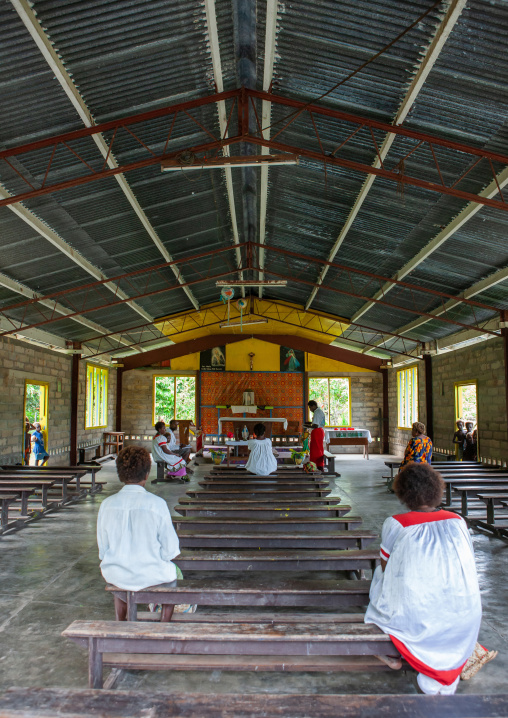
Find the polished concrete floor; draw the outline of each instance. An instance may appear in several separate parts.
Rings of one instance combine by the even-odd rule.
[[[110,619],[114,617],[111,598],[104,592],[104,583],[100,573],[95,536],[96,517],[101,500],[120,488],[112,462],[103,468],[99,478],[108,481],[104,493],[49,516],[12,535],[0,537],[0,686],[87,687],[87,661],[85,651],[60,636],[61,631],[76,619]],[[402,672],[354,674],[188,672],[128,672],[117,684],[118,690],[137,689],[218,693],[290,692],[329,693],[415,693],[410,677]],[[475,532],[473,537],[483,599],[484,613],[480,639],[485,646],[499,650],[499,657],[468,682],[461,682],[458,690],[462,693],[508,693],[508,654],[506,648],[508,636],[508,543]],[[363,526],[380,532],[384,519],[399,510],[397,498],[387,492],[382,477],[386,472],[384,458],[372,457],[369,462],[350,454],[339,461],[340,478],[336,480],[333,494],[352,505],[352,513],[363,517]],[[151,486],[147,484],[148,489],[164,497],[172,508],[190,485],[170,484]],[[202,465],[197,471],[190,486],[206,471]]]

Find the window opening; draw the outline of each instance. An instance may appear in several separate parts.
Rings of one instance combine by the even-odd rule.
[[[86,389],[85,422],[85,429],[100,428],[106,428],[108,421],[108,369],[103,367],[91,364],[87,364]]]
[[[417,365],[397,372],[397,388],[398,410],[398,428],[411,428],[413,423],[418,421],[418,372]]]
[[[476,425],[477,421],[477,388],[476,383],[469,383],[467,384],[455,384],[455,391],[456,419],[465,421],[472,422]]]
[[[154,424],[158,421],[163,421],[168,424],[171,419],[188,420],[195,422],[196,406],[196,378],[193,376],[154,376],[153,409]]]
[[[32,453],[31,436],[33,432],[33,425],[36,421],[41,424],[41,432],[43,436],[45,450],[48,451],[48,403],[49,385],[46,383],[39,383],[25,382],[25,391],[23,421],[23,460],[25,465],[34,464],[34,457]]]
[[[347,377],[311,377],[309,380],[309,400],[315,400],[323,410],[325,414],[327,426],[351,426],[350,397],[350,379]]]

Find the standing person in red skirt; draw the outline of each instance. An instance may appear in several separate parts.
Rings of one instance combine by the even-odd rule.
[[[312,424],[310,439],[310,455],[309,460],[316,464],[318,471],[324,471],[324,443],[325,435],[323,427],[319,427],[315,424]]]

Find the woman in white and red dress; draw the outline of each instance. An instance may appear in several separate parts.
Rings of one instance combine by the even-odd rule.
[[[370,594],[370,602],[365,617],[365,622],[375,624],[388,634],[404,659],[418,671],[417,681],[421,691],[430,694],[452,694],[456,690],[462,670],[475,648],[481,621],[481,601],[472,544],[465,521],[457,514],[436,508],[441,503],[444,487],[442,477],[428,464],[409,463],[397,476],[393,488],[399,500],[409,508],[409,512],[388,518],[383,525],[381,541],[381,564],[374,573]]]

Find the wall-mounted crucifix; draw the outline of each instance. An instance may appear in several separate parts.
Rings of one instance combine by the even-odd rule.
[[[253,359],[256,353],[250,352],[248,356],[249,356],[250,360],[250,371],[253,371]]]

